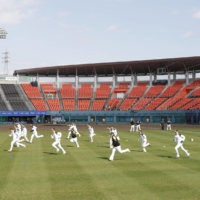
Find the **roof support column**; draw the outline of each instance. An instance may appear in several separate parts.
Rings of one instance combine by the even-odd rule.
[[[157,76],[158,75],[154,74],[154,82],[157,81]]]
[[[56,88],[59,88],[59,69],[57,69],[56,82]]]
[[[117,83],[117,78],[116,74],[113,74],[113,87],[116,87]]]
[[[131,74],[131,87],[135,86],[134,85],[134,79],[135,81],[133,74]]]
[[[19,74],[17,72],[17,80],[16,80],[18,84],[19,82]]]
[[[195,70],[193,70],[192,75],[192,80],[194,81],[196,78],[196,74]]]
[[[152,85],[152,72],[150,72],[150,88]]]
[[[173,80],[176,81],[176,72],[174,72],[173,75]]]
[[[170,72],[168,72],[168,86],[172,85],[171,84],[170,73]]]
[[[37,72],[36,80],[38,84],[38,86],[40,86],[39,79],[39,74]]]
[[[97,75],[95,73],[94,78],[94,87],[96,90],[97,86]]]
[[[134,82],[133,83],[135,87],[137,84],[137,76],[135,72],[134,77]]]
[[[186,71],[185,76],[186,81],[186,85],[189,85],[189,73],[190,72]]]

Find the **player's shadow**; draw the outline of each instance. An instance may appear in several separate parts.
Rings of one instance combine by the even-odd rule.
[[[43,152],[43,153],[51,155],[57,155],[57,153],[47,152]]]
[[[140,150],[131,150],[129,151],[141,152],[143,151]]]
[[[110,148],[109,146],[96,146],[99,147]]]
[[[108,157],[96,157],[100,159],[108,160]]]
[[[66,145],[66,147],[74,147],[76,146]]]
[[[171,160],[172,156],[168,156],[158,155],[158,157],[169,158],[170,158]]]

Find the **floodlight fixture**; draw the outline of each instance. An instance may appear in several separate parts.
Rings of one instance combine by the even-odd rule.
[[[7,33],[5,29],[4,28],[0,28],[0,39],[6,39]]]

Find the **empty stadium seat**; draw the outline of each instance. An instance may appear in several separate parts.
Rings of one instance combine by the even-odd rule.
[[[61,90],[60,88],[61,97],[64,98],[75,98],[75,88],[72,87],[72,84],[63,84]]]
[[[109,95],[111,90],[110,85],[111,84],[100,84],[100,87],[96,89],[95,99],[96,98],[108,98]]]
[[[149,97],[153,98],[157,97],[162,91],[163,90],[165,86],[163,85],[157,85],[150,87],[150,88],[146,94],[145,93],[145,98],[149,98],[147,97],[151,98]]]
[[[92,96],[93,89],[91,88],[91,84],[82,84],[80,89],[79,87],[78,90],[78,97],[81,98],[91,98]]]
[[[55,88],[53,84],[47,83],[41,83],[40,86],[44,93],[56,94],[57,93],[57,89]]]
[[[31,99],[32,104],[33,104],[36,109],[37,110],[42,111],[46,111],[47,110],[43,99]]]
[[[48,104],[51,111],[60,111],[61,109],[59,99],[48,99],[46,100]]]
[[[89,110],[90,100],[78,100],[78,110]]]
[[[125,99],[121,105],[119,109],[122,110],[129,110],[130,107],[135,103],[137,99]]]
[[[154,110],[161,104],[168,99],[166,98],[154,98],[156,99],[152,100],[151,104],[150,102],[148,106],[146,106],[144,110]]]
[[[73,99],[74,100],[70,99],[63,99],[62,102],[63,102],[64,110],[73,111],[75,108],[75,100]]]
[[[34,87],[30,84],[21,84],[21,85],[25,92],[29,99],[30,98],[41,98],[41,95],[39,90],[38,87]]]
[[[107,100],[95,100],[93,101],[92,110],[103,110],[104,105],[106,101]]]
[[[133,106],[132,110],[143,110],[143,108],[153,99],[149,98],[140,98],[137,103]]]
[[[138,98],[142,96],[146,90],[147,89],[146,85],[147,87],[147,82],[139,82],[137,86],[132,88],[131,92],[129,93],[128,98]]]

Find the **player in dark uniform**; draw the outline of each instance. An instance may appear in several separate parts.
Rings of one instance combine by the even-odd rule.
[[[113,149],[112,150],[112,154],[110,156],[109,160],[112,161],[114,160],[114,156],[116,151],[118,151],[120,153],[130,152],[130,150],[128,148],[124,150],[121,150],[121,147],[119,142],[117,138],[114,134],[114,133],[111,132],[110,136],[112,140]]]
[[[160,123],[161,127],[161,130],[164,130],[164,119],[162,119]]]
[[[73,127],[70,132],[70,134],[72,138],[71,137],[70,142],[75,142],[77,146],[78,149],[79,147],[79,145],[77,139],[77,133],[74,129]]]
[[[167,124],[167,130],[171,130],[171,121],[172,120],[168,119]]]
[[[130,132],[134,132],[135,130],[135,122],[133,118],[131,118],[130,123],[131,125]]]

